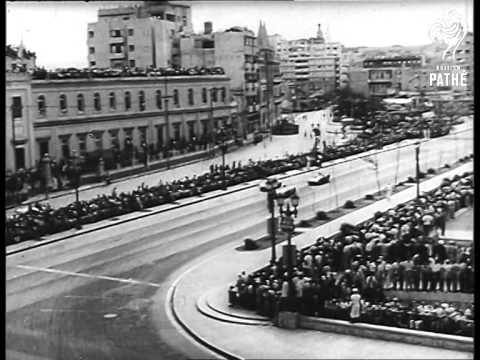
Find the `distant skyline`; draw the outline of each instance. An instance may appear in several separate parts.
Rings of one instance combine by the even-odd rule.
[[[437,19],[445,16],[451,10],[455,10],[463,17],[469,31],[473,31],[473,0],[404,1],[304,1],[267,1],[263,2],[237,1],[202,1],[188,2],[192,9],[192,21],[195,32],[202,32],[204,21],[212,21],[214,31],[221,31],[233,26],[244,26],[257,33],[259,20],[265,21],[268,35],[279,34],[288,39],[315,37],[319,22],[324,31],[328,29],[328,40],[339,42],[348,47],[357,46],[421,45],[430,43],[429,28]],[[37,53],[37,64],[48,68],[63,67],[86,67],[87,63],[86,29],[89,22],[97,22],[97,10],[105,6],[126,5],[132,2],[70,2],[25,2],[7,2],[6,34],[7,44],[18,45],[22,39],[26,48]]]

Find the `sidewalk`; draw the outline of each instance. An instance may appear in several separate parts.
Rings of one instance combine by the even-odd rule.
[[[240,252],[230,243],[220,248],[213,254],[196,263],[179,277],[172,285],[167,301],[171,301],[172,309],[178,321],[195,337],[226,354],[234,358],[374,358],[473,358],[472,353],[358,337],[301,329],[292,331],[265,325],[263,319],[259,319],[258,315],[250,313],[251,319],[240,319],[249,315],[228,307],[227,291],[229,286],[233,283],[241,271],[252,272],[266,265],[270,258],[270,249]],[[320,236],[328,237],[336,233],[343,222],[358,223],[371,218],[376,211],[384,211],[391,207],[415,198],[416,194],[415,186],[393,195],[389,202],[385,199],[345,215],[319,227],[305,232],[292,239],[299,249],[311,244]],[[439,186],[443,178],[473,170],[473,164],[469,163],[421,183],[421,191],[428,191]],[[277,244],[276,249],[279,255],[283,244]],[[257,323],[248,325],[248,321]],[[209,315],[204,313],[210,309]]]

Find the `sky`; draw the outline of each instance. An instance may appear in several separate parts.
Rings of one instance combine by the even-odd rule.
[[[257,33],[259,20],[265,21],[268,35],[279,34],[288,40],[307,37],[315,37],[319,22],[327,33],[328,41],[337,41],[346,46],[363,46],[420,45],[430,43],[429,30],[433,23],[442,18],[451,10],[455,10],[464,20],[469,31],[473,31],[473,0],[425,0],[421,1],[409,0],[396,1],[388,0],[348,0],[324,1],[303,0],[299,1],[201,1],[188,2],[192,9],[192,21],[195,32],[202,32],[204,21],[213,21],[213,31],[221,31],[233,26],[244,26]],[[18,2],[7,2],[6,23],[6,36],[7,44],[18,45],[22,40],[26,48],[37,53],[37,64],[47,68],[70,67],[87,67],[86,29],[89,22],[95,22],[97,18],[97,9],[104,7],[112,7],[118,4],[128,5],[128,2],[110,1],[73,2],[22,1]]]

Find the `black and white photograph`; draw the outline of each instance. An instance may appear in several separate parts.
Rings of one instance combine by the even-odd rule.
[[[9,360],[366,359],[474,359],[474,0],[357,0],[201,1],[5,1],[5,148],[5,357]]]

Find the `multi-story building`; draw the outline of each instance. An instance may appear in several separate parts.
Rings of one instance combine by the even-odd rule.
[[[368,70],[368,82],[369,94],[373,96],[389,96],[399,92],[397,91],[405,90],[403,85],[408,79],[405,74],[407,72],[411,69],[420,69],[424,64],[424,60],[422,56],[417,56],[413,55],[411,56],[381,57],[370,58],[363,60],[363,67]]]
[[[129,6],[99,10],[97,22],[88,24],[87,34],[88,62],[89,66],[102,68],[113,67],[166,67],[173,64],[179,65],[179,41],[181,34],[188,34],[192,32],[191,15],[190,6],[181,4],[158,1],[147,1],[142,5]]]
[[[230,102],[229,78],[224,75],[202,75],[194,76],[82,79],[54,80],[33,80],[31,84],[32,98],[36,107],[32,114],[38,155],[47,152],[58,159],[68,157],[71,149],[76,149],[81,154],[109,149],[116,143],[122,144],[128,137],[137,148],[143,142],[154,145],[158,149],[165,145],[168,140],[191,141],[194,137],[198,139],[223,126],[236,128],[236,124],[232,124],[232,115],[235,111]],[[219,89],[213,93],[212,88]]]
[[[246,133],[251,133],[261,128],[260,102],[259,91],[260,87],[259,74],[258,49],[255,35],[252,31],[245,28],[237,27],[233,27],[225,31],[214,33],[215,51],[215,59],[216,65],[223,67],[226,73],[230,78],[230,84],[232,93],[238,105],[241,118],[245,127]]]
[[[7,144],[15,144],[17,165],[12,150],[7,145],[6,154],[7,169],[34,166],[45,153],[58,160],[67,158],[73,149],[82,155],[97,154],[110,150],[117,144],[120,151],[128,138],[137,149],[144,141],[154,149],[160,149],[167,145],[167,141],[188,142],[204,138],[211,139],[215,131],[221,127],[231,128],[238,132],[239,125],[236,121],[236,107],[231,101],[229,78],[224,75],[196,75],[188,76],[63,79],[59,80],[33,79],[26,73],[11,73],[7,83],[7,119],[14,119],[16,132],[12,133],[13,126],[7,127]]]
[[[276,43],[276,51],[280,59],[280,70],[284,81],[288,84],[289,92],[287,95],[294,100],[295,108],[301,108],[311,101],[327,92],[332,91],[340,86],[342,46],[339,42],[332,42],[326,43],[319,23],[316,37],[307,39],[300,39],[287,41],[276,35],[271,38]]]
[[[262,130],[269,129],[280,115],[280,105],[282,101],[281,86],[282,80],[279,66],[280,62],[276,58],[273,46],[270,44],[265,24],[261,22],[259,28],[257,37],[259,72],[260,84],[260,102],[261,106],[260,110],[261,118],[261,122],[260,126]]]
[[[279,69],[279,63],[276,59],[274,49],[269,42],[265,24],[261,23],[257,36],[250,30],[240,27],[233,27],[224,31],[212,32],[212,22],[205,22],[203,34],[194,34],[184,37],[180,41],[181,63],[183,67],[191,67],[198,66],[202,67],[221,66],[229,77],[232,93],[238,106],[240,116],[244,125],[243,135],[268,128],[279,114],[281,75]]]
[[[5,103],[6,107],[5,128],[5,160],[6,170],[10,170],[14,171],[23,168],[27,168],[34,165],[34,156],[33,125],[31,119],[31,94],[30,77],[29,73],[35,66],[35,54],[24,49],[23,44],[17,48],[10,46],[6,46],[6,64]]]

